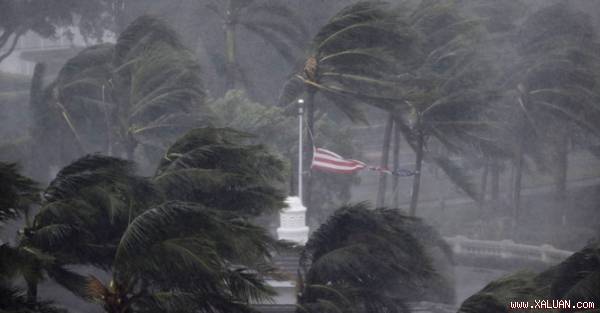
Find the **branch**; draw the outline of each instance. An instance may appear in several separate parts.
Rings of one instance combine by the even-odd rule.
[[[16,33],[13,38],[13,41],[9,49],[4,54],[0,55],[0,63],[10,55],[14,50],[18,41],[23,33],[21,32],[17,33]],[[5,43],[8,39],[8,37],[6,41],[5,39]]]

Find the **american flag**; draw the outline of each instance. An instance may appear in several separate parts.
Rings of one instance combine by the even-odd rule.
[[[343,158],[339,155],[331,151],[321,148],[315,148],[314,150],[312,162],[311,169],[317,169],[322,171],[329,172],[344,174],[351,174],[363,169],[367,167],[365,163],[355,160],[348,160]]]
[[[400,169],[396,171],[392,171],[386,168],[375,166],[369,166],[363,162],[357,160],[345,159],[339,155],[331,151],[321,148],[315,148],[314,150],[311,168],[322,171],[343,174],[351,174],[364,169],[375,171],[382,173],[394,175],[402,177],[412,176],[416,172],[404,169]]]

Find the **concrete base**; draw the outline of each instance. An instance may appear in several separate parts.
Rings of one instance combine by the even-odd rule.
[[[289,197],[285,200],[289,207],[284,209],[280,212],[280,227],[277,229],[278,239],[289,241],[304,245],[308,239],[309,228],[306,225],[305,219],[306,215],[306,209],[302,204],[298,197]]]

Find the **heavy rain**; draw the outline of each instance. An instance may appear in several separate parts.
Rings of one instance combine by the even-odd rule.
[[[0,313],[409,313],[600,312],[600,0],[0,0]]]

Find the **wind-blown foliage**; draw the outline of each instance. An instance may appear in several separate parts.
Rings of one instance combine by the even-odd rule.
[[[21,239],[16,246],[9,243],[0,243],[0,311],[5,312],[64,312],[52,306],[50,302],[39,302],[37,298],[37,284],[46,278],[51,277],[58,281],[62,281],[67,288],[74,287],[77,282],[77,275],[62,267],[60,262],[56,258],[37,249],[26,245]],[[0,163],[0,222],[4,223],[8,220],[16,218],[23,214],[28,222],[28,213],[32,206],[38,203],[40,199],[38,186],[34,181],[20,174],[16,164]],[[27,286],[26,294],[20,288],[12,287],[20,278],[24,280]]]
[[[282,192],[284,163],[280,159],[268,152],[267,148],[262,145],[240,145],[242,141],[250,135],[230,129],[209,128],[193,129],[175,143],[167,152],[161,162],[153,180],[158,187],[164,191],[167,199],[174,200],[198,202],[210,207],[234,211],[244,215],[256,215],[284,207],[285,194]]]
[[[600,299],[600,288],[598,288],[598,277],[600,273],[600,251],[597,243],[592,243],[582,250],[575,253],[561,263],[538,274],[527,272],[516,273],[491,282],[479,292],[465,300],[459,309],[458,313],[497,312],[509,312],[507,305],[511,301],[529,301],[533,304],[535,299],[551,299],[570,300],[573,306],[579,301],[591,301],[595,303]],[[583,309],[579,310],[572,308],[560,309],[560,312],[595,312],[596,310]],[[531,309],[532,312],[541,312],[548,309]]]
[[[410,212],[414,214],[417,205],[420,183],[421,162],[426,158],[435,163],[448,174],[448,178],[472,197],[477,198],[477,191],[468,179],[450,157],[433,153],[427,149],[428,142],[433,139],[452,155],[478,154],[496,144],[490,139],[482,135],[491,127],[486,105],[497,98],[488,78],[492,69],[490,64],[476,48],[484,30],[479,21],[461,15],[454,1],[423,1],[407,17],[407,23],[419,34],[422,57],[412,72],[400,78],[399,85],[402,89],[405,108],[395,119],[396,124],[416,154],[416,170]]]
[[[127,228],[120,241],[112,268],[114,277],[109,286],[105,286],[96,278],[90,278],[88,284],[89,295],[103,304],[107,312],[139,311],[160,312],[176,312],[183,310],[219,312],[250,312],[249,301],[264,301],[274,294],[263,282],[260,276],[272,270],[267,264],[272,242],[264,230],[228,212],[207,208],[197,204],[181,202],[167,202],[137,216]],[[257,270],[249,270],[249,266]]]
[[[595,137],[599,135],[598,120],[598,59],[597,54],[598,38],[587,14],[576,10],[566,2],[559,2],[540,9],[527,17],[509,38],[508,44],[515,47],[516,52],[506,64],[500,87],[507,95],[505,103],[498,108],[497,112],[510,111],[511,129],[503,134],[508,138],[511,155],[514,159],[516,174],[513,203],[515,219],[519,218],[520,206],[521,178],[525,162],[530,158],[541,170],[553,172],[557,189],[554,195],[561,210],[554,215],[562,218],[563,224],[566,218],[566,182],[568,163],[568,144],[581,135]],[[500,112],[499,116],[506,116]]]
[[[132,162],[116,158],[97,155],[88,155],[62,169],[44,192],[44,204],[36,216],[28,237],[30,244],[56,256],[64,262],[75,264],[90,264],[105,268],[109,267],[122,233],[131,219],[162,199],[158,191],[145,179],[137,176]]]
[[[422,298],[431,282],[442,283],[432,265],[430,257],[424,248],[429,245],[438,247],[450,254],[446,245],[435,232],[423,225],[419,220],[401,215],[397,210],[383,209],[370,210],[364,203],[340,208],[317,230],[312,234],[301,255],[300,292],[298,298],[299,312],[343,311],[356,312],[407,312],[406,301],[417,301]],[[431,240],[422,240],[416,237],[428,233]],[[446,281],[443,288],[450,288]],[[439,300],[451,301],[451,297]]]
[[[522,68],[508,82],[514,85],[520,84],[523,95],[521,97],[522,105],[517,106],[532,131],[531,138],[526,142],[539,141],[552,143],[561,137],[554,132],[554,138],[548,138],[548,129],[553,129],[558,122],[566,122],[569,127],[562,127],[565,132],[575,133],[577,132],[590,133],[597,137],[600,133],[598,122],[598,81],[597,70],[600,63],[596,53],[599,42],[588,15],[575,10],[565,3],[559,3],[542,9],[528,17],[520,29],[517,48],[523,60],[515,66]]]
[[[333,16],[318,32],[313,38],[304,67],[297,70],[285,83],[279,99],[279,106],[296,107],[298,98],[303,98],[307,112],[308,138],[315,133],[315,111],[326,112],[336,107],[354,122],[368,122],[361,106],[368,105],[390,111],[395,110],[395,105],[402,101],[402,95],[397,91],[396,76],[411,69],[418,55],[417,34],[402,21],[397,11],[392,9],[388,3],[380,1],[361,1],[346,7]],[[313,178],[309,175],[304,181],[306,182],[304,200],[309,208],[313,208],[317,202],[312,200]],[[306,149],[312,151],[313,140],[309,140]],[[324,105],[318,97],[323,97],[324,102],[334,106]]]
[[[319,93],[343,112],[351,119],[357,121],[367,121],[359,108],[364,103],[389,110],[393,104],[401,99],[395,91],[396,87],[392,82],[392,76],[407,70],[415,55],[416,34],[403,25],[397,14],[383,1],[362,1],[345,8],[330,19],[329,23],[322,27],[312,40],[310,53],[303,69],[293,74],[282,90],[280,105],[295,105],[295,100],[307,89],[309,94]],[[321,110],[325,107],[319,104],[315,108]],[[306,106],[314,105],[309,98]]]
[[[297,157],[298,153],[297,128],[290,126],[298,124],[293,116],[280,107],[271,107],[251,101],[242,90],[231,90],[223,97],[210,102],[210,106],[215,115],[220,118],[218,125],[237,129],[255,135],[248,141],[266,144],[287,159],[289,164],[290,193],[295,194],[297,187]],[[351,187],[359,182],[357,175],[333,175],[329,173],[312,172],[314,186],[313,199],[319,206],[319,210],[314,210],[315,215],[309,217],[309,222],[315,220],[324,221],[327,216],[332,213],[328,208],[334,208],[350,200]],[[353,143],[349,128],[339,121],[331,119],[326,113],[317,118],[316,123],[315,142],[321,147],[326,147],[343,155],[359,158],[357,146]]]
[[[49,276],[76,294],[100,302],[107,312],[154,311],[178,312],[183,308],[214,312],[250,312],[249,302],[268,300],[273,293],[264,283],[263,275],[275,275],[269,259],[274,243],[263,229],[250,223],[247,217],[282,208],[284,196],[277,185],[282,178],[283,163],[260,145],[243,145],[242,141],[250,135],[230,129],[202,128],[191,131],[173,144],[161,162],[154,177],[146,178],[138,176],[131,161],[100,155],[88,155],[63,168],[44,192],[45,201],[32,226],[26,229],[23,243],[65,264],[90,265],[112,271],[111,283],[103,282],[94,277],[86,279],[75,273],[60,272],[61,276],[48,272]]]
[[[39,201],[39,190],[37,184],[32,180],[20,174],[18,166],[13,163],[6,163],[0,162],[0,222],[9,219],[18,217],[21,214],[28,210],[29,206]]]
[[[0,311],[8,313],[66,313],[67,310],[57,308],[50,302],[32,302],[27,300],[23,293],[23,291],[18,288],[2,283],[0,283]]]
[[[86,49],[66,63],[55,81],[47,87],[47,102],[51,104],[49,110],[57,110],[65,128],[72,136],[80,150],[77,155],[99,151],[112,155],[125,155],[132,160],[137,148],[143,148],[146,156],[153,160],[161,153],[179,136],[187,130],[206,122],[205,118],[210,115],[204,104],[204,92],[199,66],[192,54],[186,49],[172,30],[158,19],[147,16],[141,16],[119,35],[116,45],[109,44],[94,46]]]

